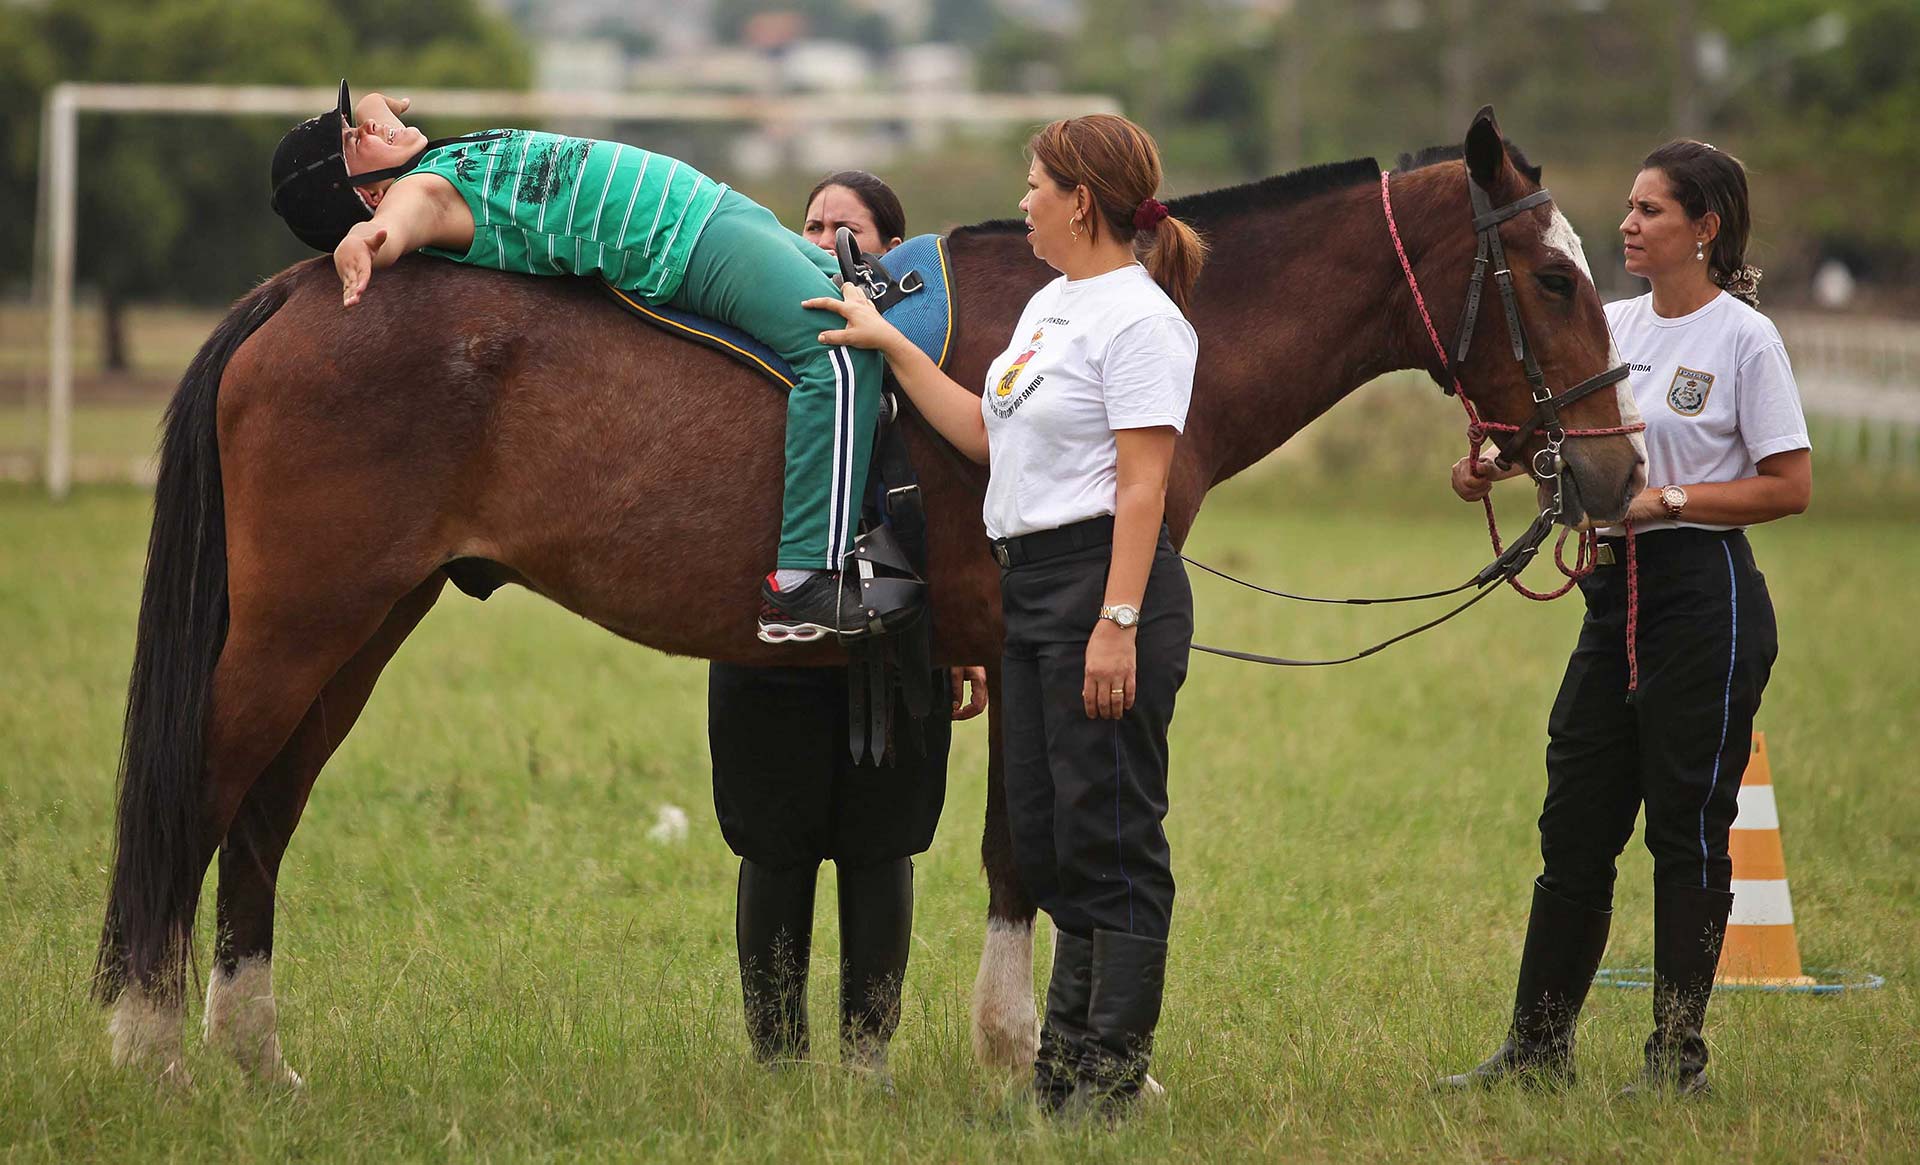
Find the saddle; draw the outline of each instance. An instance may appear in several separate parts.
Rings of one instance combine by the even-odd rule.
[[[901,389],[889,379],[883,396],[861,526],[846,568],[857,572],[876,633],[849,643],[849,745],[855,763],[881,763],[894,747],[893,716],[896,704],[916,723],[935,711],[943,676],[931,665],[932,620],[925,603],[925,518],[916,476],[899,426]],[[836,237],[836,254],[841,273],[835,285],[854,280],[887,319],[938,364],[945,364],[952,332],[946,240],[940,235],[920,235],[894,248],[885,258],[858,252],[844,227]],[[641,319],[671,333],[721,351],[765,375],[784,392],[798,383],[789,365],[772,350],[742,330],[691,313],[644,303],[611,285],[604,285],[611,295]],[[913,617],[887,634],[878,634],[881,616],[913,608]],[[924,735],[914,730],[902,738],[917,753]]]
[[[842,267],[842,280],[855,277],[886,318],[934,361],[944,366],[952,336],[952,320],[946,237],[930,234],[908,239],[883,257],[855,253],[849,240],[844,254],[837,250]],[[688,312],[646,303],[617,288],[602,284],[610,295],[640,319],[670,333],[723,352],[774,381],[785,392],[798,383],[789,365],[773,350],[740,329]]]

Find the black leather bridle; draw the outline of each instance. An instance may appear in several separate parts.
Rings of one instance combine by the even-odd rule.
[[[1530,598],[1552,598],[1565,593],[1592,564],[1562,569],[1570,581],[1549,595],[1536,594],[1519,583],[1517,575],[1532,561],[1564,509],[1562,444],[1570,437],[1623,435],[1644,430],[1644,423],[1593,429],[1567,429],[1561,421],[1561,410],[1605,387],[1620,383],[1631,373],[1626,363],[1611,367],[1558,394],[1552,392],[1526,338],[1499,228],[1506,220],[1553,201],[1546,187],[1497,208],[1469,170],[1467,176],[1477,248],[1452,358],[1441,344],[1400,237],[1391,208],[1390,171],[1381,175],[1382,206],[1393,244],[1417,309],[1446,376],[1442,391],[1459,397],[1468,414],[1472,456],[1478,456],[1481,440],[1494,431],[1508,434],[1494,443],[1499,463],[1506,468],[1530,436],[1545,435],[1547,444],[1533,455],[1532,468],[1536,479],[1553,482],[1553,496],[1518,540],[1501,547],[1490,502],[1485,505],[1496,558],[1468,580],[1452,588],[1420,594],[1374,598],[1333,598],[1299,595],[1260,586],[1182,555],[1187,563],[1235,583],[1274,596],[1308,602],[1362,605],[1405,602],[1451,595],[1470,590],[1475,593],[1439,617],[1351,655],[1335,659],[1302,660],[1192,644],[1192,650],[1258,663],[1281,666],[1333,666],[1366,658],[1397,642],[1443,624],[1508,582]],[[1500,292],[1513,358],[1520,363],[1531,390],[1533,414],[1518,426],[1482,420],[1461,388],[1457,371],[1468,356],[1489,270]],[[1581,539],[1590,548],[1591,532]]]
[[[1600,389],[1619,383],[1631,373],[1625,363],[1604,370],[1557,395],[1551,391],[1529,344],[1518,310],[1513,278],[1498,231],[1501,222],[1553,201],[1546,187],[1494,209],[1490,197],[1469,171],[1467,176],[1477,247],[1452,361],[1439,352],[1454,382],[1446,388],[1450,394],[1459,383],[1453,369],[1464,364],[1470,348],[1489,268],[1500,293],[1513,357],[1519,363],[1530,386],[1534,410],[1528,422],[1513,427],[1477,421],[1482,430],[1512,431],[1494,444],[1501,465],[1511,465],[1518,450],[1535,432],[1547,436],[1547,447],[1535,454],[1533,466],[1537,478],[1558,480],[1561,464],[1560,448],[1566,437],[1615,435],[1638,430],[1634,425],[1590,430],[1569,430],[1560,422],[1560,411]],[[1555,514],[1560,504],[1559,489],[1556,483]]]

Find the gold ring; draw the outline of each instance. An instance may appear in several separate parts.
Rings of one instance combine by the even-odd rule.
[[[1124,694],[1125,688],[1115,688],[1110,690],[1110,694],[1116,695],[1120,695]]]

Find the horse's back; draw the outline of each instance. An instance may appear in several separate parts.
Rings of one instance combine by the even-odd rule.
[[[740,622],[751,642],[754,578],[773,557],[782,484],[784,399],[729,359],[632,321],[589,282],[516,276],[424,259],[407,259],[378,275],[359,306],[343,309],[332,270],[322,261],[287,270],[287,303],[237,351],[220,389],[221,457],[235,522],[279,543],[290,528],[358,563],[405,572],[430,571],[453,557],[480,557],[503,563],[545,595],[630,637],[674,650],[702,653],[703,629],[671,624],[673,604],[653,601],[684,586]]]

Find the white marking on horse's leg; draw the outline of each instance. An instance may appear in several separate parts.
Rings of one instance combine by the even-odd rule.
[[[983,1065],[1021,1074],[1030,1070],[1038,1048],[1038,1024],[1033,991],[1033,925],[990,918],[972,999],[973,1022],[972,1037],[976,1059]]]
[[[238,960],[231,974],[216,965],[210,977],[203,1026],[205,1042],[230,1054],[244,1069],[265,1083],[299,1088],[303,1079],[284,1062],[277,1033],[277,1009],[272,990],[270,957],[252,956]]]
[[[108,1028],[112,1043],[112,1061],[116,1066],[150,1072],[163,1082],[186,1086],[191,1084],[184,1063],[183,1036],[184,1004],[164,1005],[150,999],[138,985],[129,985],[114,1005]]]

